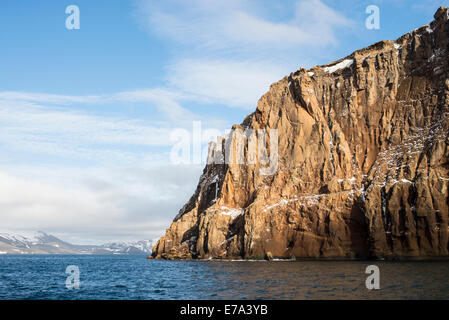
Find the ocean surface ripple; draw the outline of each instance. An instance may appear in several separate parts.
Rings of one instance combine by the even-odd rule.
[[[0,255],[0,299],[63,299],[67,300],[78,299],[249,299],[449,299],[449,261],[394,262],[378,261],[188,261],[171,261],[147,260],[145,256],[119,255]],[[380,268],[380,290],[368,290],[365,285],[365,280],[370,275],[365,273],[366,267],[373,264]],[[70,265],[78,266],[80,273],[80,289],[66,289],[66,268]]]

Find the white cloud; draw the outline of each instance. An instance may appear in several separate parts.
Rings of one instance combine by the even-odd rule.
[[[333,29],[352,26],[352,21],[318,0],[301,0],[297,1],[289,19],[281,21],[274,21],[262,15],[257,15],[263,5],[255,1],[215,1],[212,6],[210,2],[200,0],[187,2],[179,1],[170,1],[168,5],[157,1],[141,0],[139,7],[140,21],[150,32],[169,37],[180,43],[187,44],[194,44],[202,50],[230,49],[236,52],[248,51],[255,52],[262,48],[280,50],[279,46],[289,48],[294,45],[322,46],[336,43],[337,38]],[[320,36],[316,37],[317,32]]]
[[[202,168],[198,166],[183,166],[157,165],[146,167],[94,167],[85,169],[62,167],[55,168],[30,166],[24,167],[0,167],[0,215],[2,232],[29,232],[40,230],[56,234],[79,243],[86,242],[89,238],[93,244],[118,238],[125,240],[150,239],[160,236],[165,228],[192,194]]]
[[[40,93],[21,92],[13,91],[2,91],[0,94],[0,100],[9,101],[26,101],[42,103],[59,104],[84,103],[96,103],[104,99],[104,97],[95,95],[89,96],[77,96],[63,95]]]
[[[170,139],[170,134],[174,129],[181,128],[191,130],[193,121],[203,121],[207,127],[222,130],[230,125],[225,120],[208,116],[204,114],[197,115],[182,106],[178,100],[199,100],[204,98],[181,93],[179,89],[171,90],[160,88],[151,88],[117,93],[109,95],[81,96],[66,96],[51,94],[20,92],[0,92],[0,143],[3,147],[3,154],[6,149],[21,152],[43,153],[53,156],[77,159],[97,160],[115,163],[120,162],[133,163],[154,157],[152,148],[157,147],[169,148],[174,144]],[[88,111],[81,111],[76,107],[82,104],[97,104],[104,107],[117,102],[124,103],[137,102],[144,103],[145,107],[155,107],[160,113],[151,120],[115,115],[105,115],[93,108]],[[165,157],[159,150],[157,155]],[[168,149],[164,151],[168,155]]]
[[[188,122],[194,120],[196,116],[190,111],[182,106],[178,101],[192,100],[196,100],[196,98],[182,93],[181,92],[164,88],[149,88],[145,89],[139,89],[131,91],[121,92],[114,95],[109,100],[132,102],[147,102],[155,104],[158,110],[170,120],[178,124]]]
[[[176,121],[181,119],[180,114],[182,114],[182,119],[191,119],[193,116],[191,112],[181,106],[177,101],[192,98],[165,88],[149,88],[145,89],[138,89],[130,91],[126,91],[108,95],[103,94],[97,95],[88,95],[84,96],[66,95],[27,92],[7,91],[0,92],[0,102],[15,102],[19,101],[60,105],[83,104],[94,104],[120,102],[141,102],[155,104],[158,109],[170,120]]]
[[[285,71],[281,71],[279,67],[268,62],[264,63],[222,60],[182,60],[170,66],[168,80],[170,85],[182,91],[193,95],[212,104],[222,104],[230,106],[245,108],[254,112],[258,99],[269,89],[270,84],[282,78]]]
[[[154,238],[160,235],[193,192],[202,170],[202,165],[170,165],[168,161],[168,151],[171,146],[170,133],[177,126],[191,126],[184,111],[175,108],[178,104],[175,99],[182,99],[173,92],[156,89],[117,93],[109,97],[98,95],[94,102],[74,96],[64,96],[65,106],[51,106],[39,104],[36,100],[48,103],[61,103],[60,96],[16,92],[1,96],[0,101],[0,207],[1,231],[21,233],[42,230],[79,243],[99,243],[115,239],[130,240]],[[156,108],[173,107],[162,112],[167,116],[156,123],[143,119],[109,115],[77,109],[71,104],[90,103],[108,103],[112,101],[145,101],[160,105]],[[182,118],[177,120],[173,110]],[[217,120],[215,124],[224,123]]]
[[[305,1],[299,1],[296,3],[296,7],[294,20],[296,24],[301,30],[305,30],[310,39],[315,39],[315,42],[311,41],[312,44],[321,45],[334,45],[338,44],[338,35],[337,30],[342,29],[346,29],[354,27],[356,24],[352,21],[333,9],[326,5],[321,0],[309,0]]]
[[[174,125],[184,124],[198,119],[198,116],[188,109],[182,106],[182,103],[190,101],[199,102],[205,102],[204,97],[200,96],[193,92],[179,91],[179,88],[167,87],[157,87],[153,88],[145,88],[119,92],[111,94],[85,95],[63,95],[31,92],[9,91],[0,91],[0,105],[10,105],[19,103],[23,103],[41,105],[71,106],[85,104],[102,105],[120,102],[121,103],[130,103],[135,102],[140,103],[144,103],[151,107],[154,106],[158,110],[165,121],[169,121]],[[207,119],[213,121],[219,123],[211,119]]]
[[[270,11],[275,11],[275,5],[251,1],[216,1],[212,2],[203,0],[162,2],[149,0],[140,0],[138,8],[138,14],[141,24],[151,33],[164,38],[169,38],[178,45],[173,53],[172,62],[166,71],[169,86],[200,101],[206,101],[212,105],[216,104],[241,107],[253,111],[259,98],[267,91],[270,85],[301,66],[309,66],[315,63],[318,57],[323,54],[323,49],[338,44],[338,30],[352,28],[353,22],[319,0],[299,0],[291,6],[289,15],[284,15],[282,20]]]
[[[172,129],[167,125],[163,127],[157,127],[138,119],[130,119],[126,118],[101,116],[66,108],[52,108],[25,102],[0,102],[0,141],[4,153],[6,149],[17,151],[49,154],[53,156],[82,159],[114,161],[132,161],[141,158],[143,153],[150,153],[149,147],[171,145],[168,136]],[[138,146],[144,149],[132,150],[131,146]]]
[[[224,32],[229,41],[235,42],[237,44],[269,46],[275,45],[278,46],[289,46],[304,43],[314,43],[322,40],[311,38],[307,31],[299,28],[293,23],[275,23],[265,20],[259,18],[244,12],[237,12],[229,16],[229,19],[224,26]]]

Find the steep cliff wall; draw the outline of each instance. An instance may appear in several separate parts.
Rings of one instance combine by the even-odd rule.
[[[382,257],[448,257],[449,169],[449,25],[447,8],[439,8],[431,24],[413,31],[394,41],[382,41],[331,64],[297,71],[274,84],[259,101],[256,111],[247,117],[228,137],[210,145],[209,162],[201,176],[197,190],[153,249],[153,256],[157,258],[236,258],[263,257],[267,252],[280,257],[342,257],[349,258]],[[264,163],[262,158],[250,159],[255,141],[262,136],[271,163]],[[242,146],[245,163],[221,161],[228,156],[235,157]],[[251,137],[242,140],[239,135],[240,129],[254,132]]]

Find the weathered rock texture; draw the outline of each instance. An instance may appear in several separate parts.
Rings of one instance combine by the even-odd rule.
[[[279,160],[276,172],[271,175],[261,175],[261,160],[253,164],[208,164],[201,176],[197,190],[153,249],[153,257],[171,259],[196,258],[262,258],[268,254],[273,257],[350,258],[382,257],[393,258],[448,257],[449,113],[449,25],[447,8],[439,8],[431,24],[413,31],[394,41],[382,41],[331,64],[297,71],[271,86],[270,90],[259,101],[256,111],[233,129],[277,129]],[[209,159],[217,159],[239,146],[229,144],[235,133],[210,145]],[[266,132],[266,146],[270,153],[270,135]],[[244,140],[244,151],[248,152],[249,140]]]

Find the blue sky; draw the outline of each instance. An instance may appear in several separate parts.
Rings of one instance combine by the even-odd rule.
[[[355,50],[384,39],[394,39],[433,20],[435,10],[449,1],[425,0],[418,1],[394,0],[387,1],[325,0],[268,1],[230,0],[226,1],[78,0],[63,1],[3,0],[0,6],[0,155],[0,232],[27,232],[43,230],[78,243],[95,243],[104,241],[155,238],[161,235],[181,207],[193,192],[204,164],[173,164],[168,156],[174,144],[169,135],[179,128],[192,132],[192,121],[201,121],[202,130],[210,129],[211,136],[203,135],[203,146],[218,132],[223,132],[255,109],[259,97],[268,90],[270,84],[302,66],[309,67],[342,58]],[[376,4],[380,10],[380,30],[365,29],[365,7]],[[77,5],[80,10],[80,30],[68,30],[65,26],[67,5]]]

